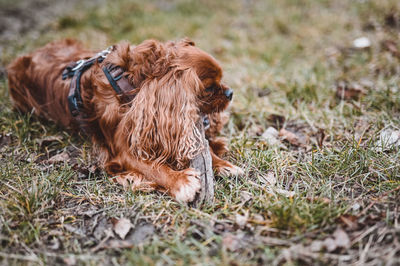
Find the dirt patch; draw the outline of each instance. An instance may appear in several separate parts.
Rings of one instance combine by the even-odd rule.
[[[0,3],[0,43],[3,44],[9,43],[16,40],[24,35],[29,34],[37,37],[41,29],[47,25],[57,17],[61,15],[72,11],[75,6],[80,3],[89,1],[67,0],[32,0],[28,1],[16,0],[18,1],[5,0],[5,2]]]
[[[51,22],[62,15],[71,13],[79,5],[89,8],[102,2],[102,0],[89,1],[85,0],[81,1],[77,0],[4,0],[0,2],[0,58],[3,58],[4,48],[10,45],[15,45],[20,39],[38,39],[43,31],[48,29]],[[3,60],[0,60],[0,78],[4,77],[5,73],[5,66]]]

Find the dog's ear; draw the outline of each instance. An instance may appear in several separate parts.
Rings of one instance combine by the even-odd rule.
[[[199,119],[199,111],[196,103],[197,99],[196,94],[199,89],[200,81],[193,69],[189,68],[185,69],[179,69],[175,68],[159,79],[148,80],[142,87],[132,103],[132,107],[123,119],[121,123],[127,125],[124,129],[130,131],[129,134],[131,152],[139,157],[154,161],[157,163],[166,163],[179,169],[188,167],[189,160],[193,158],[202,149],[201,136],[196,126],[196,124]]]
[[[182,46],[195,46],[195,42],[190,39],[186,37],[179,42],[182,44],[184,45]]]

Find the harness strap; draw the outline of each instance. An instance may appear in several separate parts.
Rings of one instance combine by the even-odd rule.
[[[135,95],[131,93],[135,90],[132,87],[127,78],[123,75],[124,71],[121,67],[112,65],[108,65],[103,67],[103,71],[109,82],[120,99],[122,103],[127,103],[134,99]]]
[[[88,60],[83,63],[79,63],[84,61],[80,61],[73,63],[77,66],[72,67],[72,64],[63,71],[63,79],[65,79],[72,76],[68,98],[68,103],[71,114],[75,117],[79,115],[79,110],[83,108],[83,101],[81,96],[81,92],[80,81],[82,74],[94,64],[96,60],[100,63],[105,59],[100,57],[101,58],[93,58]]]
[[[96,62],[101,63],[112,50],[112,46],[92,57],[93,58],[79,60],[79,61],[70,63],[64,70],[62,74],[62,79],[71,78],[70,88],[68,96],[68,104],[71,114],[79,121],[87,117],[84,112],[80,112],[84,109],[81,93],[80,79],[84,72],[92,66]],[[130,102],[136,96],[131,92],[135,89],[129,82],[126,76],[124,76],[124,71],[121,67],[112,65],[111,64],[103,67],[103,71],[113,89],[114,89],[121,102],[126,103]]]

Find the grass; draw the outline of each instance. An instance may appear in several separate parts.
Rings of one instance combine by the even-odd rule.
[[[227,158],[246,169],[246,176],[237,178],[217,177],[214,205],[196,209],[177,203],[163,194],[124,191],[96,166],[96,157],[83,137],[71,134],[53,124],[28,114],[22,115],[14,112],[8,94],[6,77],[0,77],[0,261],[10,265],[73,264],[188,265],[250,265],[265,264],[292,265],[315,264],[393,265],[400,263],[399,229],[400,145],[376,144],[382,132],[399,130],[400,114],[400,58],[395,52],[400,50],[400,5],[396,0],[363,1],[284,0],[280,1],[149,1],[145,3],[138,1],[119,0],[115,1],[101,1],[96,5],[85,2],[76,5],[74,10],[55,17],[51,23],[16,36],[13,42],[0,41],[2,52],[0,62],[3,67],[17,56],[53,40],[68,37],[78,38],[89,47],[99,49],[124,39],[136,44],[148,38],[163,40],[177,40],[186,36],[194,40],[198,46],[214,55],[225,68],[225,80],[235,91],[230,121],[224,132],[230,141],[231,151]],[[134,226],[129,236],[135,244],[129,247],[101,246],[109,238],[121,242],[112,232],[112,220],[127,217]],[[299,146],[280,139],[278,145],[271,145],[261,135],[268,127],[285,128],[303,139],[305,145]],[[362,86],[364,93],[353,99],[342,99],[335,96],[339,82]],[[318,247],[319,243],[334,240],[336,230],[343,230],[350,241],[348,246]],[[370,38],[371,46],[366,49],[355,49],[352,45],[353,40],[363,36]],[[49,161],[55,154],[68,154],[64,160],[53,162]],[[388,49],[383,43],[390,40],[396,48]],[[14,6],[18,7],[24,1],[15,1]],[[278,124],[271,114],[279,118]]]

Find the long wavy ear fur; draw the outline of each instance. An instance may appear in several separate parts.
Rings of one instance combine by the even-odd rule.
[[[176,169],[182,169],[188,167],[189,160],[198,154],[202,147],[201,138],[200,133],[196,127],[196,123],[199,118],[198,109],[196,105],[196,92],[199,88],[199,81],[195,72],[191,69],[180,69],[175,67],[160,79],[153,79],[145,82],[133,101],[131,107],[122,120],[123,131],[127,132],[129,141],[130,153],[135,155],[139,158],[153,161],[157,164],[165,163]]]

